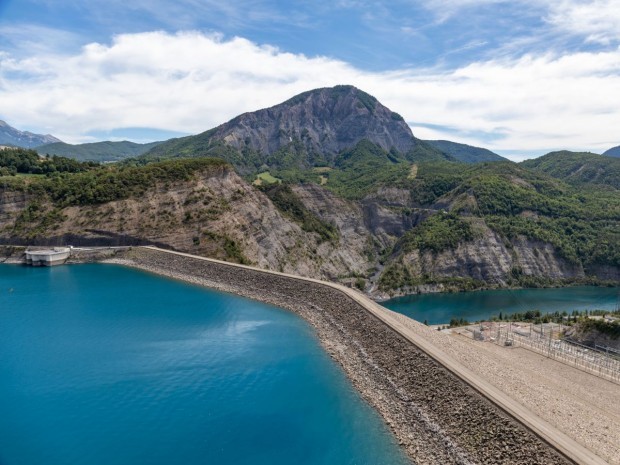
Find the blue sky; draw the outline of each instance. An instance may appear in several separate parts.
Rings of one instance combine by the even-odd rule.
[[[561,148],[600,151],[620,143],[620,4],[620,0],[436,0],[412,1],[322,0],[294,2],[250,0],[227,2],[208,0],[157,1],[0,0],[0,117],[18,128],[51,133],[70,142],[128,138],[139,142],[206,130],[244,111],[272,105],[305,89],[349,82],[369,92],[405,117],[418,137],[447,139],[484,146],[517,159]]]

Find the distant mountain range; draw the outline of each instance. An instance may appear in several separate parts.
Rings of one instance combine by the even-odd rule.
[[[620,146],[616,146],[604,152],[603,155],[613,157],[619,157],[620,159]]]
[[[59,142],[43,145],[35,148],[40,155],[57,155],[76,159],[82,161],[90,161],[105,162],[120,161],[129,158],[138,156],[143,154],[162,142],[155,142],[142,144],[126,141],[115,142],[106,141],[102,142],[79,144],[75,145]]]
[[[459,161],[467,163],[475,163],[497,161],[507,161],[507,159],[487,149],[444,140],[426,140],[425,142],[435,148],[451,156]]]
[[[113,142],[107,141],[72,145],[65,143],[51,135],[42,135],[16,129],[0,119],[0,146],[7,146],[34,149],[41,155],[56,155],[71,158],[82,161],[111,162],[118,161],[142,155],[162,142],[156,142],[142,144],[126,141]]]
[[[0,120],[0,145],[15,146],[25,148],[34,148],[46,144],[60,142],[60,140],[53,136],[48,134],[46,135],[37,134],[26,131],[21,131],[10,126],[4,121]]]
[[[620,190],[620,159],[617,159],[592,153],[584,153],[565,151],[559,151],[550,153],[538,158],[522,162],[521,165],[534,171],[540,172],[573,184],[595,184],[611,186]]]

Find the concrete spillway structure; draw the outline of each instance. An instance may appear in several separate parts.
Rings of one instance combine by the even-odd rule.
[[[71,249],[62,247],[64,248],[57,248],[45,250],[26,250],[26,263],[33,266],[51,266],[63,264],[70,257]]]

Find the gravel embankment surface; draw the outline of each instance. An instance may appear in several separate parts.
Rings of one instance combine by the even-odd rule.
[[[292,310],[314,325],[321,343],[342,367],[354,385],[368,402],[380,412],[409,456],[418,464],[561,464],[570,463],[536,436],[380,321],[340,291],[323,285],[299,281],[289,278],[146,249],[136,249],[127,252],[125,264],[202,285],[242,295]]]
[[[406,326],[434,344],[450,356],[512,397],[573,439],[595,452],[611,464],[620,465],[620,386],[572,367],[521,348],[505,348],[486,342],[474,341],[464,336],[441,333],[395,312],[391,312]]]

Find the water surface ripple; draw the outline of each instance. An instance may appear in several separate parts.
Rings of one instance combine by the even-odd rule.
[[[165,279],[120,266],[104,265],[63,266],[52,269],[4,265],[0,267],[0,465],[15,465],[244,464],[401,464],[408,463],[377,414],[360,399],[341,371],[320,347],[310,325],[289,312],[250,300]]]

